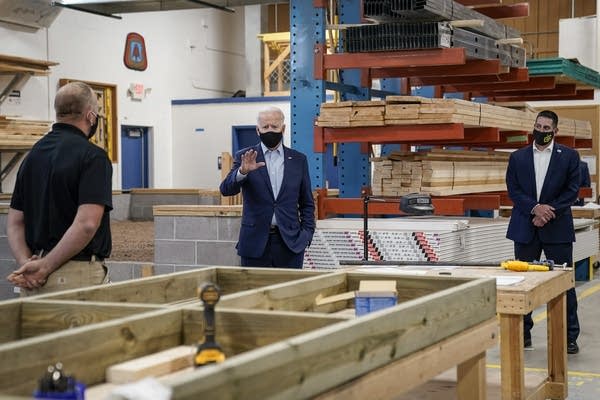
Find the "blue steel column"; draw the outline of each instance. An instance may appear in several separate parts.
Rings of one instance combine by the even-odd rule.
[[[308,159],[311,181],[313,188],[324,188],[326,179],[325,168],[325,153],[314,153],[314,138],[313,134],[314,120],[319,112],[321,103],[325,102],[325,96],[324,81],[315,80],[313,72],[314,64],[314,45],[325,43],[325,34],[326,22],[325,9],[313,7],[313,0],[290,0],[291,65],[291,147],[305,153]]]
[[[338,148],[338,165],[339,187],[339,196],[345,198],[352,198],[361,197],[361,189],[365,186],[370,186],[371,182],[370,163],[369,164],[368,154],[361,153],[359,143],[341,143]],[[361,23],[361,0],[339,0],[339,22],[343,24]],[[360,87],[360,71],[356,70],[340,70],[340,79],[342,83]],[[343,100],[370,100],[370,90],[366,89],[360,94],[353,94],[345,93],[341,96]],[[365,128],[365,135],[368,135],[368,128]]]

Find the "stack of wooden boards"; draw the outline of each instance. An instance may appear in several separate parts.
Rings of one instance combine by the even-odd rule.
[[[33,59],[0,54],[0,72],[7,73],[27,73],[40,76],[48,75],[50,71],[50,67],[58,65],[58,63],[50,61]]]
[[[491,127],[498,128],[502,131],[531,131],[535,122],[536,113],[526,110],[520,110],[483,103],[474,102],[458,99],[448,99],[428,98],[416,96],[388,96],[385,100],[365,101],[346,101],[335,103],[322,103],[317,125],[323,127],[372,127],[388,125],[410,125],[433,124],[462,123],[466,127]],[[560,118],[559,125],[560,135],[584,139],[592,138],[591,122],[564,118]]]
[[[0,150],[9,151],[21,151],[30,149],[45,133],[49,131],[50,125],[50,121],[39,121],[18,119],[0,116]]]
[[[383,196],[399,196],[416,192],[428,193],[438,196],[506,190],[505,177],[508,160],[510,153],[493,151],[468,151],[444,150],[432,149],[431,151],[414,153],[408,152],[396,152],[385,158],[372,158],[373,168],[372,195]]]

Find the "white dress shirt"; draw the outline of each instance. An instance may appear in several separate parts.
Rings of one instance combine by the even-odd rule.
[[[553,140],[545,149],[540,151],[534,143],[533,147],[533,156],[535,175],[537,198],[536,200],[539,202],[542,189],[547,172],[551,157],[554,144]]]

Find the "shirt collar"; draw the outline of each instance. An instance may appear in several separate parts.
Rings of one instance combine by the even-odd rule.
[[[263,151],[263,154],[267,154],[268,151],[271,151],[279,154],[277,155],[281,155],[283,147],[281,141],[278,146],[278,147],[272,150],[268,148],[261,142],[260,144]]]
[[[550,144],[543,150],[539,150],[535,144],[534,142],[533,147],[533,152],[536,153],[541,153],[548,152],[552,153],[554,145],[554,140],[552,140]]]

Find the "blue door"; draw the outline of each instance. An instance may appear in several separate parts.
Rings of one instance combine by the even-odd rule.
[[[253,146],[259,143],[260,139],[259,139],[255,125],[245,125],[241,126],[232,126],[232,157],[240,150],[247,147]]]
[[[133,188],[148,188],[148,128],[137,126],[121,126],[122,176],[122,189],[125,190]]]

